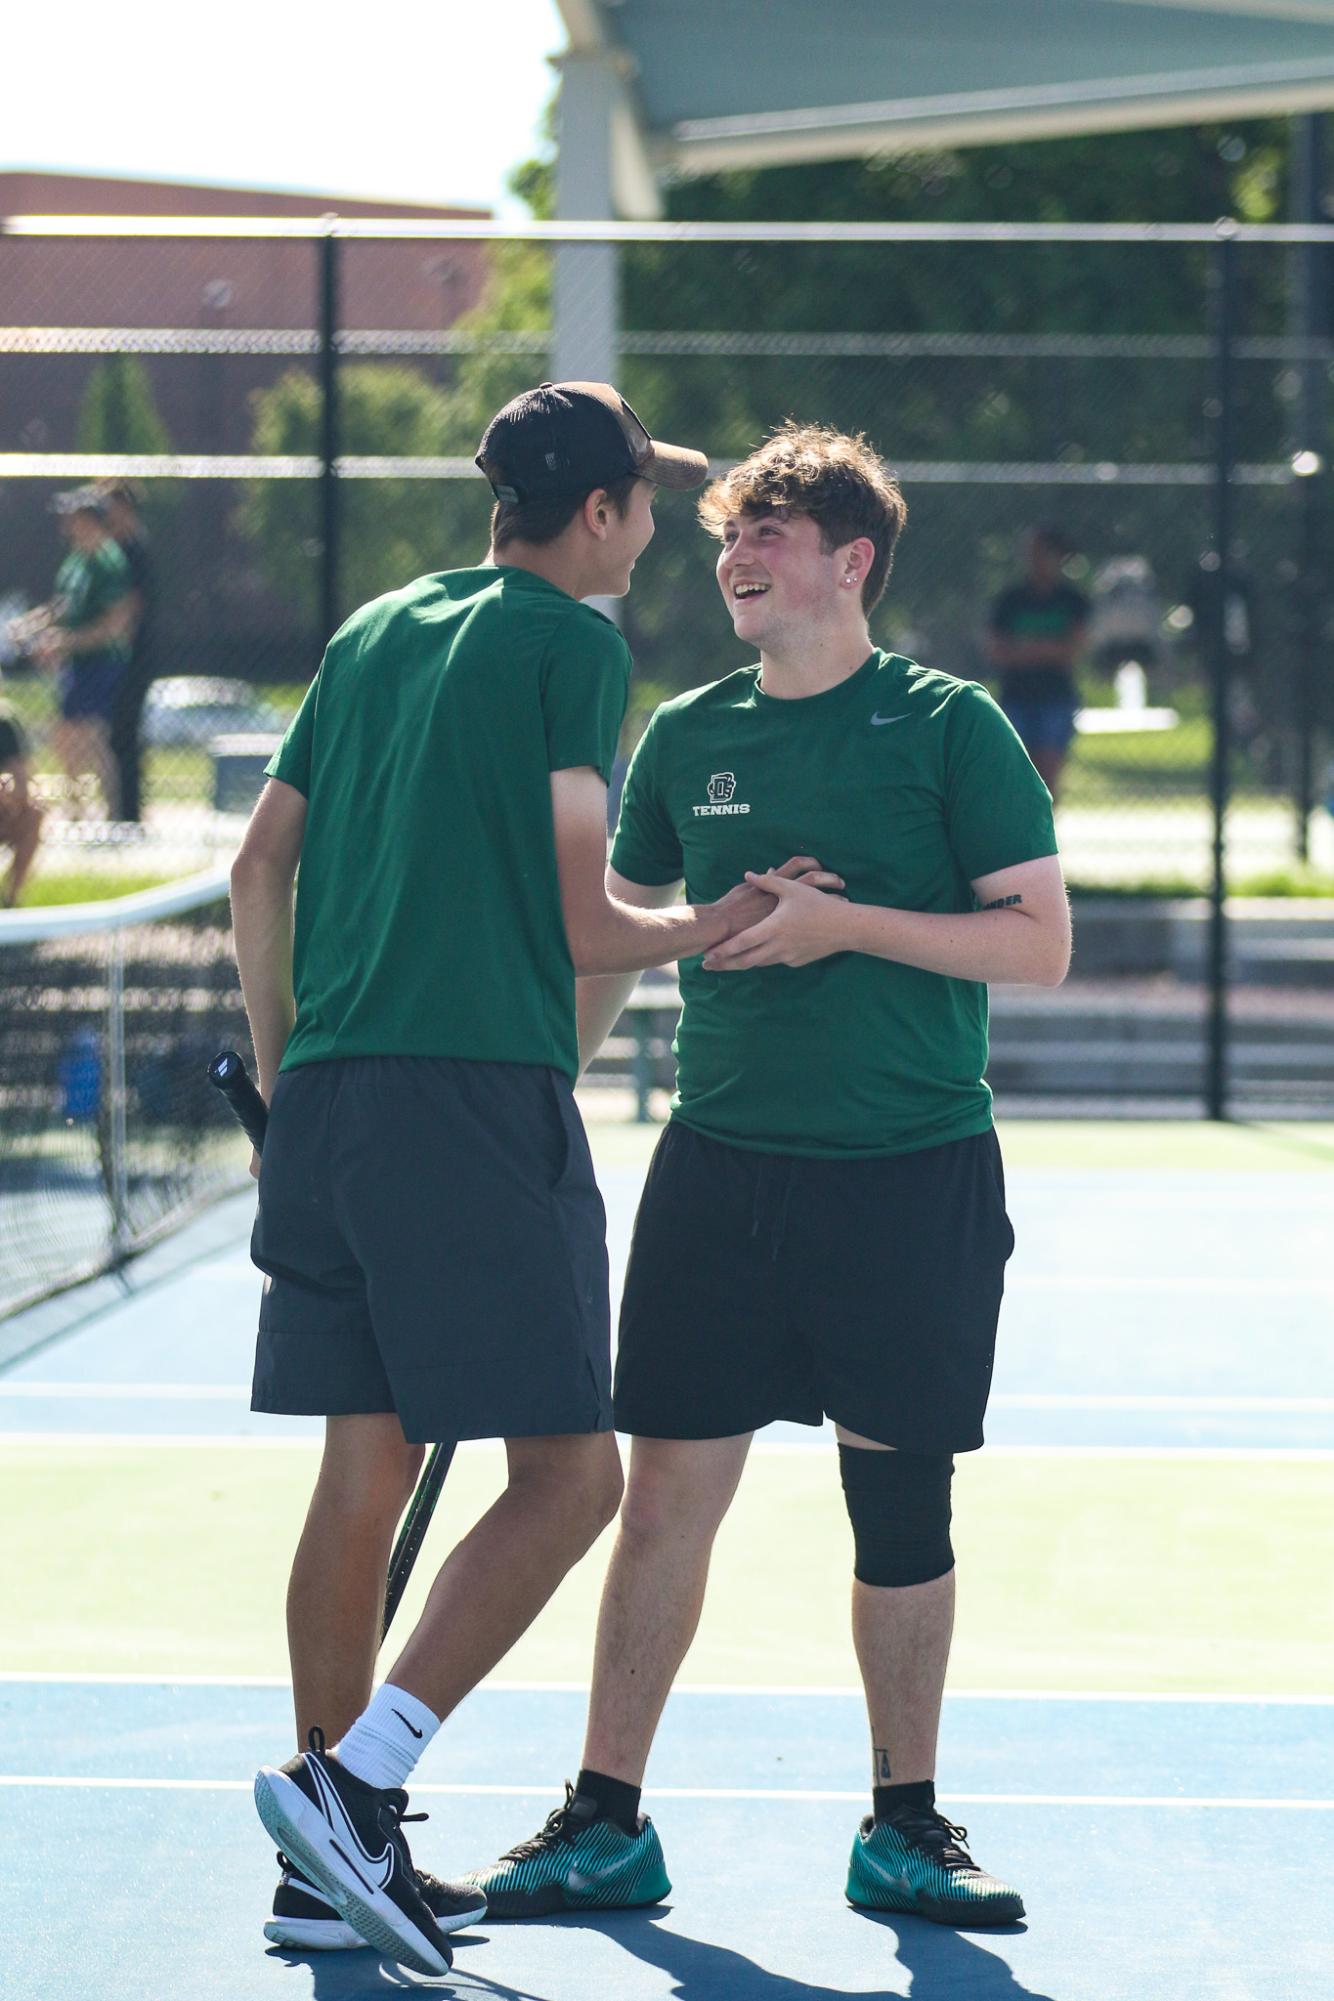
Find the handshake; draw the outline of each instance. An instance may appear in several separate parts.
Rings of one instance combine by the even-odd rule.
[[[797,855],[775,870],[746,873],[745,879],[712,907],[729,925],[725,940],[706,951],[701,963],[706,971],[731,972],[777,965],[801,966],[846,948],[840,923],[848,899],[839,893],[846,887],[843,878],[825,870],[813,857]]]

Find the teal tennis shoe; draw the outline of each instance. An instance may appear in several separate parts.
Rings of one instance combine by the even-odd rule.
[[[539,1917],[565,1911],[640,1907],[658,1902],[671,1892],[661,1846],[650,1819],[641,1818],[636,1836],[629,1836],[616,1823],[600,1815],[595,1801],[574,1791],[567,1782],[565,1805],[551,1812],[541,1832],[506,1852],[491,1868],[467,1873],[460,1881],[485,1895],[488,1915],[493,1918]]]
[[[934,1809],[900,1807],[886,1820],[864,1819],[853,1844],[846,1889],[848,1901],[863,1908],[908,1913],[951,1925],[984,1926],[1008,1924],[1024,1917],[1024,1905],[1018,1891],[983,1871],[973,1860],[964,1845],[968,1830],[954,1825]]]

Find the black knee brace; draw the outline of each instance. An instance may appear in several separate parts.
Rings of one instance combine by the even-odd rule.
[[[875,1450],[839,1444],[842,1483],[855,1546],[854,1574],[858,1581],[873,1586],[903,1587],[925,1583],[948,1573],[955,1559],[950,1541],[952,1456],[895,1450]]]

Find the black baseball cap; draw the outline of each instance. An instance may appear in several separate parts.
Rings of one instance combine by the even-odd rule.
[[[543,383],[513,399],[490,421],[475,459],[500,501],[520,504],[579,495],[634,475],[665,487],[684,489],[700,486],[708,476],[708,458],[699,452],[655,441],[631,407],[610,384],[595,382]]]

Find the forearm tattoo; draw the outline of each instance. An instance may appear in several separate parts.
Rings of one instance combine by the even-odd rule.
[[[985,910],[991,910],[1016,906],[1022,904],[1023,900],[1022,895],[1017,893],[998,898],[981,907]]]

